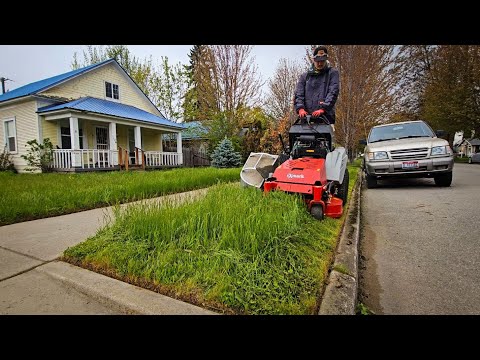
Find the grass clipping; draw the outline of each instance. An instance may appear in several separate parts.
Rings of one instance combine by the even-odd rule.
[[[212,186],[204,198],[187,200],[180,203],[171,201],[155,205],[138,205],[115,210],[115,221],[92,238],[66,251],[63,259],[204,307],[231,314],[312,314],[316,312],[319,298],[335,246],[336,238],[342,222],[328,218],[320,222],[312,218],[300,197],[280,192],[263,193],[255,188],[243,188],[237,183]]]

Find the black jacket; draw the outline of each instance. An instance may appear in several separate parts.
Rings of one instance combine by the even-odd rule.
[[[335,105],[339,92],[339,73],[337,69],[329,66],[324,70],[319,73],[315,73],[313,66],[310,70],[300,76],[296,89],[294,103],[296,112],[297,111],[302,108],[310,114],[316,110],[324,108],[327,116],[332,124],[335,123]],[[323,101],[323,105],[319,103]]]

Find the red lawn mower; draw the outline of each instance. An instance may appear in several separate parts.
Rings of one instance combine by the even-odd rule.
[[[341,147],[333,148],[334,133],[325,116],[318,118],[313,118],[309,114],[304,118],[298,118],[289,131],[289,143],[287,147],[280,136],[285,151],[280,155],[273,155],[265,153],[251,153],[244,165],[240,175],[241,181],[244,186],[253,186],[261,189],[266,193],[273,190],[280,190],[289,193],[298,193],[302,195],[311,214],[317,219],[321,220],[326,216],[334,218],[340,217],[343,212],[343,206],[347,201],[349,178],[347,167],[347,157],[345,148]]]

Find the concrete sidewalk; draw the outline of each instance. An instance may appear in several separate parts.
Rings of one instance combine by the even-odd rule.
[[[215,314],[204,309],[84,269],[55,260],[62,255],[64,250],[81,242],[92,236],[110,220],[112,215],[112,207],[107,207],[61,216],[19,223],[0,227],[0,314]],[[153,204],[164,201],[181,201],[206,194],[206,188],[122,205],[122,207],[138,203]]]

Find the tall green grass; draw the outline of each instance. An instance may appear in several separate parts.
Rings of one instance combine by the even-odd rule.
[[[64,259],[196,304],[228,313],[245,314],[312,314],[316,312],[325,277],[332,258],[343,220],[327,218],[320,222],[316,220],[308,213],[301,197],[279,192],[265,194],[254,188],[243,188],[236,184],[219,184],[209,189],[205,197],[199,200],[190,200],[185,203],[166,202],[162,204],[131,206],[125,209],[116,208],[114,223],[83,243],[67,250],[64,254]],[[358,169],[352,168],[350,172],[350,192],[355,182]]]
[[[207,168],[180,168],[167,170],[142,172],[135,171],[127,172],[80,173],[66,174],[55,173],[41,174],[14,174],[10,172],[0,172],[0,226],[12,223],[46,217],[59,215],[120,203],[159,196],[166,194],[186,191],[210,186],[220,182],[239,181],[240,168],[227,169]]]

